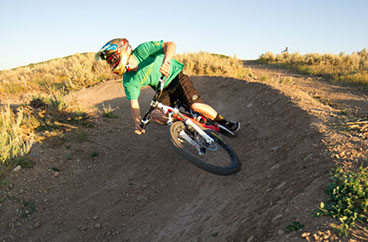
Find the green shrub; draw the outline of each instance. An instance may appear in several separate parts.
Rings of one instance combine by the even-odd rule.
[[[319,209],[316,213],[317,216],[328,215],[337,219],[341,223],[335,227],[341,235],[347,235],[349,228],[354,227],[355,223],[358,222],[368,225],[368,167],[360,167],[359,171],[344,171],[339,167],[333,175],[333,180],[326,191],[329,196],[330,200],[325,203],[322,202]]]

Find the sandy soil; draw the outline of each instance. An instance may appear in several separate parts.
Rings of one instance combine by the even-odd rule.
[[[355,117],[368,117],[367,94],[356,89],[329,84],[320,77],[310,77],[271,68],[249,61],[244,64],[252,69],[254,76],[245,80],[222,77],[192,77],[193,81],[207,103],[213,106],[224,116],[242,122],[242,128],[238,137],[227,140],[237,152],[243,169],[235,175],[224,177],[210,174],[195,167],[179,156],[170,146],[168,138],[168,127],[150,123],[144,136],[134,135],[127,102],[120,81],[111,81],[73,94],[72,99],[86,109],[90,109],[111,106],[119,118],[107,119],[97,115],[94,127],[68,134],[62,138],[36,145],[32,150],[31,155],[36,164],[33,168],[10,172],[7,185],[2,186],[0,209],[0,241],[51,241],[55,242],[68,241],[133,241],[167,242],[176,241],[192,242],[223,241],[255,242],[262,241],[339,241],[335,236],[330,234],[329,218],[314,218],[313,214],[320,202],[326,199],[324,191],[329,181],[329,173],[336,164],[355,165],[367,157],[368,140],[366,128],[349,133],[338,124],[347,120],[342,112]],[[153,93],[150,89],[143,89],[140,100],[142,111],[146,110]],[[362,228],[354,235],[341,241],[368,241],[368,236]],[[304,225],[300,231],[289,232],[284,229],[294,221]],[[21,215],[27,210],[30,215],[25,218]]]

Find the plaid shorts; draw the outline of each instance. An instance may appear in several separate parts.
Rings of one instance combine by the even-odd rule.
[[[202,98],[201,100],[200,94],[194,87],[192,82],[189,77],[182,72],[181,71],[163,91],[160,98],[159,99],[160,102],[166,105],[172,106],[176,105],[175,104],[178,100],[183,103],[190,107],[193,103],[203,103]]]

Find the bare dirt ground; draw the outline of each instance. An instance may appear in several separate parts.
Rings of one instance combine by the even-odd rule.
[[[338,239],[330,233],[330,218],[314,218],[313,213],[326,198],[324,191],[329,181],[329,171],[338,164],[355,165],[366,159],[368,146],[367,129],[360,124],[358,128],[347,132],[341,124],[351,117],[368,117],[368,94],[356,89],[329,84],[320,77],[309,77],[257,64],[248,60],[245,65],[252,69],[254,77],[244,80],[222,77],[192,77],[193,81],[207,103],[213,106],[226,117],[240,121],[243,126],[238,137],[227,140],[237,152],[242,164],[242,170],[234,175],[223,177],[210,174],[195,167],[179,156],[170,146],[168,138],[168,127],[150,124],[145,135],[139,136],[134,135],[128,105],[120,81],[112,81],[74,93],[72,98],[82,107],[93,110],[95,106],[100,110],[111,105],[118,118],[108,119],[96,114],[94,127],[68,134],[61,138],[35,145],[30,155],[36,164],[33,168],[10,172],[7,185],[2,188],[3,199],[0,205],[0,241],[54,241],[96,241],[169,242],[173,241],[198,242],[321,241],[368,241],[368,236],[363,229],[357,230],[353,236]],[[149,89],[143,89],[140,100],[143,113],[154,93]],[[300,230],[289,232],[284,229],[295,221],[305,226]]]

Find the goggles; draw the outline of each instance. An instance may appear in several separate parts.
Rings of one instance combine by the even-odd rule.
[[[113,53],[111,56],[106,59],[107,63],[113,68],[114,68],[118,65],[120,61],[120,57],[117,53]]]

